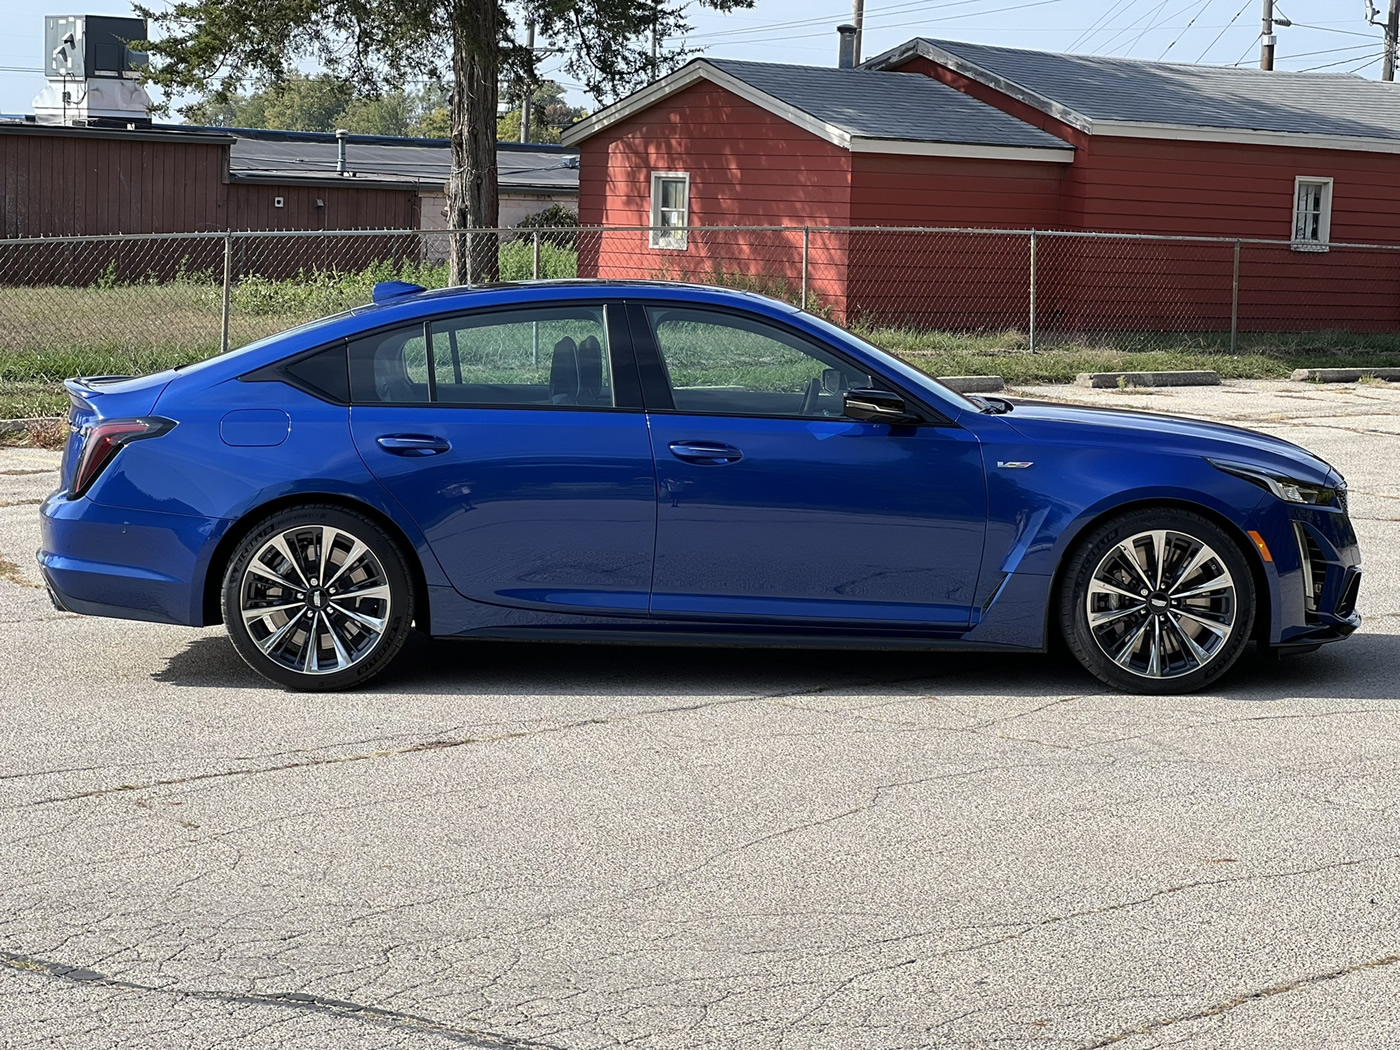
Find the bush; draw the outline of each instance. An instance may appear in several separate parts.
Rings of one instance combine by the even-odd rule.
[[[577,229],[579,222],[578,214],[560,204],[556,203],[540,211],[527,216],[516,224],[516,229],[549,231],[541,233],[540,239],[542,244],[547,243],[562,248],[575,249],[577,242]]]

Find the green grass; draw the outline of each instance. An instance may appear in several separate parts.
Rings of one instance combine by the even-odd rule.
[[[60,380],[73,375],[144,374],[202,359],[218,352],[222,306],[219,286],[207,275],[192,274],[164,284],[147,281],[125,284],[104,278],[96,287],[0,287],[0,419],[62,415],[68,405]],[[859,333],[931,375],[1000,374],[1011,384],[1066,382],[1080,372],[1214,369],[1224,378],[1286,378],[1293,369],[1305,367],[1400,367],[1400,333],[1362,334],[1343,332],[1243,334],[1233,355],[1225,334],[1175,333],[1042,334],[1033,355],[1024,331],[969,332],[861,327]],[[369,300],[374,282],[405,279],[431,287],[446,285],[447,266],[382,263],[354,273],[318,272],[283,281],[247,276],[236,284],[231,299],[230,344],[236,346]],[[679,382],[703,384],[745,383],[754,369],[765,369],[779,389],[800,388],[805,375],[773,376],[777,363],[740,340],[729,346],[723,359],[689,362],[681,355],[672,363]],[[501,245],[501,274],[504,279],[528,279],[533,273],[532,244],[526,240]],[[576,253],[542,241],[539,268],[542,277],[575,277]],[[780,294],[790,289],[717,271],[714,280]]]

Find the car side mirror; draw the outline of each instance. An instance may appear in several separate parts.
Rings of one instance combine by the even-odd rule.
[[[847,417],[862,421],[892,424],[916,422],[918,418],[909,412],[902,397],[894,392],[868,388],[845,391],[843,409]]]

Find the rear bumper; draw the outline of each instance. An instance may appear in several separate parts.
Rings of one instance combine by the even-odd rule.
[[[71,501],[57,493],[41,505],[41,545],[36,557],[46,584],[57,607],[77,613],[196,626],[203,623],[203,585],[209,556],[229,523],[223,520],[106,507],[85,498]]]

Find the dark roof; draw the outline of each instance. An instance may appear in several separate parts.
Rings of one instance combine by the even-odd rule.
[[[234,137],[230,163],[232,174],[244,176],[336,176],[339,144],[334,134],[221,128]],[[447,140],[350,135],[346,139],[347,170],[362,175],[389,176],[439,185],[447,180],[451,165],[451,149]],[[497,159],[500,188],[504,191],[541,191],[578,192],[577,151],[566,147],[540,144],[497,143]]]
[[[923,38],[870,61],[876,68],[914,48],[935,59],[939,50],[1091,120],[1168,124],[1215,128],[1400,140],[1400,87],[1347,74],[1301,73],[1055,53]]]
[[[862,138],[920,142],[1060,149],[1072,149],[1064,141],[924,75],[720,59],[701,59],[705,63],[786,104],[851,135]]]

